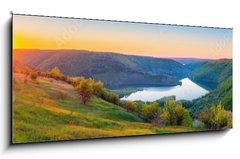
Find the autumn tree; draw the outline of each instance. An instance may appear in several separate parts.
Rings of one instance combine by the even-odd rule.
[[[77,91],[79,92],[82,102],[85,104],[90,101],[91,98],[93,94],[93,88],[92,84],[90,80],[85,80],[81,82],[77,87]]]
[[[134,112],[136,109],[136,103],[132,101],[126,101],[125,103],[125,107],[127,111],[132,112]]]
[[[229,115],[229,112],[225,111],[225,110],[221,103],[219,105],[215,106],[213,106],[200,113],[198,117],[207,127],[207,128],[212,129],[220,129],[228,126],[231,125],[231,115]]]
[[[161,115],[161,119],[164,121],[165,125],[177,125],[177,120],[175,112],[175,101],[173,97],[169,98],[171,99],[165,101],[164,106],[163,113]]]
[[[181,125],[182,123],[185,111],[184,106],[183,108],[182,104],[177,104],[175,108],[175,112],[177,123],[177,125]]]
[[[99,96],[97,97],[101,97],[101,96],[103,92],[103,82],[99,81],[95,83],[94,83],[93,87],[94,91],[94,95]]]
[[[176,125],[181,126],[191,127],[193,122],[191,116],[190,117],[190,113],[186,108],[185,109],[181,103],[175,103],[175,102],[174,98],[170,98],[167,102],[166,100],[165,102],[162,114],[161,113],[161,118],[165,124],[165,125],[174,126]]]
[[[60,79],[64,76],[63,75],[58,67],[54,67],[49,73],[50,76],[56,79]]]
[[[162,111],[157,102],[154,102],[150,105],[145,104],[143,107],[143,113],[144,119],[153,123],[157,125],[162,125],[161,119],[160,116],[162,112]]]

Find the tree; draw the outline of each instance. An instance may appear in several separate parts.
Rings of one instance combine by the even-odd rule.
[[[77,86],[77,90],[79,93],[81,97],[82,102],[85,104],[90,101],[91,98],[93,94],[93,89],[92,84],[89,80],[85,80],[83,81]]]
[[[32,80],[36,80],[38,76],[39,75],[35,72],[31,71],[30,73],[30,77]]]
[[[125,106],[126,110],[130,112],[134,112],[136,109],[136,103],[132,101],[126,101]]]
[[[177,122],[177,125],[182,125],[183,117],[184,117],[185,109],[182,105],[183,104],[177,104],[175,108],[175,113],[177,120],[176,118]]]
[[[225,111],[225,110],[221,103],[218,104],[220,105],[214,106],[213,106],[200,113],[198,118],[208,127],[206,128],[213,129],[220,129],[226,127],[231,127],[232,121],[231,116],[228,111]]]
[[[183,117],[181,125],[187,127],[192,127],[193,121],[190,115],[190,112],[186,109],[184,109]]]
[[[162,112],[162,111],[157,102],[154,102],[150,105],[145,104],[143,107],[143,115],[144,119],[153,123],[157,125],[161,125],[162,124],[161,121],[160,115]]]
[[[111,103],[118,105],[120,100],[119,99],[118,95],[112,92],[109,92],[108,95],[108,101]],[[135,105],[136,105],[136,104],[135,103]],[[135,109],[134,108],[134,110],[135,110]]]
[[[162,120],[164,121],[165,125],[169,125],[174,126],[172,125],[177,125],[177,118],[175,112],[175,101],[173,97],[169,98],[171,99],[165,101],[163,112],[161,116]]]
[[[82,84],[80,83],[86,79],[83,77],[78,77],[73,79],[72,77],[71,80],[68,82],[72,82],[70,83],[75,87],[76,87],[80,84]]]
[[[56,79],[60,79],[64,76],[63,75],[58,67],[54,67],[50,72],[49,75],[54,78]]]
[[[183,107],[182,103],[175,103],[175,102],[174,98],[170,98],[170,99],[165,101],[163,111],[161,115],[161,118],[165,124],[165,125],[176,126],[174,125],[182,126],[191,127],[193,122],[189,112],[186,108]]]
[[[94,91],[94,93],[96,96],[101,97],[101,96],[103,92],[103,82],[99,81],[95,83],[94,83],[93,87]]]

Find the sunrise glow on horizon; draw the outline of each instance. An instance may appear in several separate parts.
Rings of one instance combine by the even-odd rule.
[[[144,24],[136,23],[103,21],[80,19],[72,19],[62,18],[44,17],[13,15],[13,49],[32,49],[53,50],[66,49],[85,50],[103,52],[113,52],[125,54],[161,57],[180,57],[203,58],[209,59],[232,58],[232,29],[209,28],[184,26],[152,24]]]

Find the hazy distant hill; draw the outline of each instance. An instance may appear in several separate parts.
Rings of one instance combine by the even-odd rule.
[[[154,86],[175,85],[179,83],[177,79],[187,76],[189,74],[189,70],[181,64],[175,61],[170,59],[149,57],[139,56],[132,56],[120,54],[106,52],[93,52],[82,50],[15,50],[15,56],[18,60],[35,68],[43,70],[50,70],[55,66],[59,67],[63,74],[71,76],[79,76],[92,77],[98,80],[102,80],[105,84],[106,87],[115,87],[132,85],[141,86]]]
[[[159,58],[140,56],[129,56],[128,59],[138,68],[147,72],[154,74],[165,74],[176,77],[176,78],[181,79],[188,76],[190,72],[190,70],[180,63],[174,60],[165,58]]]
[[[205,62],[209,60],[207,59],[193,58],[170,58],[184,65],[195,63],[201,62]]]

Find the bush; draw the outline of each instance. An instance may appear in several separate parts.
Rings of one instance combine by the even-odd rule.
[[[201,129],[205,127],[204,123],[202,121],[195,119],[193,122],[192,127],[195,128],[200,128]]]

